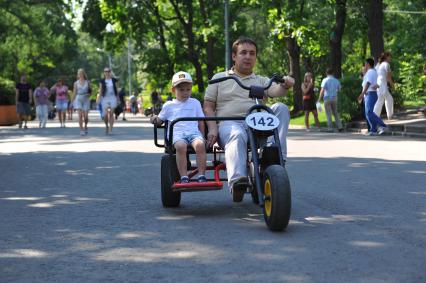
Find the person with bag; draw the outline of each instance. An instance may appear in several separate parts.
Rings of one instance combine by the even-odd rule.
[[[114,111],[117,106],[118,99],[118,80],[112,76],[111,69],[105,66],[104,71],[104,79],[100,80],[99,88],[99,92],[97,98],[97,104],[101,103],[103,119],[106,127],[106,134],[111,134],[114,123]]]
[[[89,120],[88,115],[90,107],[90,99],[89,99],[91,92],[91,88],[89,80],[88,80],[86,72],[82,69],[78,69],[77,76],[77,81],[74,82],[73,90],[74,104],[74,108],[78,111],[80,134],[82,136],[88,134],[88,127],[87,127]],[[83,126],[84,123],[84,128]]]
[[[343,132],[343,129],[339,114],[338,115],[337,105],[338,93],[341,89],[341,85],[338,79],[333,76],[333,70],[329,67],[326,72],[327,77],[322,80],[321,87],[320,96],[318,102],[324,99],[324,106],[327,118],[328,131],[331,132],[333,131],[332,116],[333,114],[335,123],[339,132]]]

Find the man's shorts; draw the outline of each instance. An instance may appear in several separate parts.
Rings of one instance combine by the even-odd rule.
[[[187,144],[192,144],[196,139],[203,141],[201,142],[205,142],[205,140],[201,133],[198,131],[199,132],[189,133],[174,133],[173,141],[173,145],[174,144],[179,141],[183,141],[184,142]]]

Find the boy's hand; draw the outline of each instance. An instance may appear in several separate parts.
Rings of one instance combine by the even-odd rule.
[[[153,124],[157,125],[161,125],[162,123],[161,119],[159,119],[157,115],[154,115],[150,117],[150,122]]]

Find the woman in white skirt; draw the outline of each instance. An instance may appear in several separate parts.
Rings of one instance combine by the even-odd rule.
[[[390,52],[384,52],[379,58],[379,62],[376,66],[376,70],[378,75],[377,83],[379,87],[377,91],[378,93],[378,99],[375,105],[373,110],[376,115],[380,117],[381,111],[382,113],[383,104],[385,104],[386,111],[388,120],[392,118],[394,110],[394,101],[389,89],[389,85],[394,89],[394,84],[391,75],[390,64],[392,57]]]
[[[91,89],[89,80],[87,79],[87,75],[83,69],[79,69],[77,73],[77,80],[74,84],[73,88],[74,104],[74,108],[78,111],[80,134],[82,137],[88,133],[88,114],[90,106],[90,100],[89,98],[91,93]]]
[[[106,134],[111,134],[114,122],[114,110],[117,106],[118,99],[118,80],[112,76],[111,69],[107,67],[104,70],[104,79],[101,79],[99,86],[99,93],[97,99],[97,103],[101,103],[103,119],[106,127]]]

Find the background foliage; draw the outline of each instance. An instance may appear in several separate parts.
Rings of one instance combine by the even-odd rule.
[[[77,68],[84,67],[95,84],[101,75],[102,68],[111,61],[114,72],[120,79],[121,86],[127,87],[130,83],[134,89],[145,94],[157,89],[165,96],[170,89],[170,79],[173,73],[179,70],[185,70],[191,73],[194,79],[194,95],[201,99],[208,80],[214,73],[225,70],[224,1],[220,0],[149,0],[93,0],[55,1],[24,0],[18,1],[0,1],[0,10],[3,16],[0,20],[0,87],[5,90],[23,73],[27,74],[33,83],[44,77],[50,85],[60,76],[65,77],[68,85],[74,82]],[[333,64],[341,67],[342,92],[340,96],[340,109],[345,120],[358,119],[360,111],[355,99],[360,91],[359,71],[365,58],[371,56],[372,42],[368,34],[374,24],[369,17],[375,4],[383,5],[383,35],[376,35],[383,39],[384,49],[391,51],[394,57],[391,66],[397,87],[394,93],[397,107],[402,107],[405,101],[421,101],[425,94],[425,78],[421,73],[425,63],[426,46],[421,39],[426,38],[426,2],[422,0],[403,1],[391,0],[320,0],[316,1],[276,0],[229,0],[229,21],[231,42],[241,35],[251,36],[258,44],[258,62],[254,72],[268,76],[274,73],[292,73],[298,83],[288,98],[281,98],[297,112],[300,108],[300,83],[306,71],[313,71],[317,87],[325,74],[325,69]],[[341,59],[332,45],[341,46]],[[131,58],[131,78],[128,71],[127,58]],[[84,16],[81,22],[76,21],[79,12]],[[339,27],[344,29],[339,40]],[[344,21],[338,21],[339,16],[344,16]],[[409,13],[405,11],[424,12],[420,13]]]

